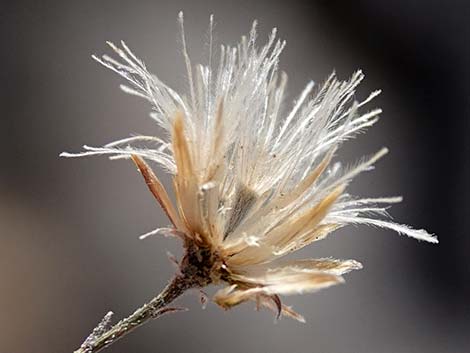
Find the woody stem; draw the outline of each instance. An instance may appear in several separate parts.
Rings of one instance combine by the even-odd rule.
[[[163,314],[163,309],[187,290],[195,286],[194,282],[188,279],[188,277],[183,275],[177,275],[163,290],[162,292],[138,309],[132,314],[119,322],[104,332],[89,341],[87,341],[73,353],[95,353],[100,351],[114,343],[131,332],[138,327]]]

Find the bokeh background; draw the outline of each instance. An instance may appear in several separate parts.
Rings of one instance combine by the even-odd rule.
[[[284,319],[274,325],[271,312],[254,313],[252,304],[246,304],[226,313],[212,304],[202,311],[197,293],[186,295],[179,303],[190,308],[190,312],[171,315],[146,325],[111,348],[107,352],[226,352],[311,352],[328,353],[373,352],[470,352],[469,171],[469,64],[470,6],[468,1],[270,1],[266,0],[148,1],[2,1],[0,8],[0,149],[3,157],[0,169],[0,353],[72,352],[108,310],[113,310],[120,319],[158,292],[175,271],[166,255],[166,250],[182,255],[176,240],[155,238],[139,241],[137,235],[167,223],[131,162],[95,158],[74,160],[58,158],[60,151],[79,151],[82,144],[99,145],[133,133],[159,134],[148,116],[148,105],[118,90],[118,78],[92,61],[89,54],[106,52],[105,40],[125,40],[158,76],[178,90],[185,90],[185,77],[176,24],[177,11],[184,9],[190,53],[194,62],[204,59],[209,13],[216,16],[216,38],[219,43],[234,43],[249,30],[252,20],[259,19],[261,41],[275,25],[288,44],[281,58],[281,68],[288,72],[290,99],[296,96],[310,78],[320,83],[335,68],[340,78],[348,78],[356,68],[363,68],[367,78],[357,94],[362,99],[373,89],[382,88],[384,93],[370,105],[384,108],[381,121],[360,138],[344,144],[339,156],[347,162],[386,146],[392,151],[373,172],[364,174],[351,185],[353,193],[366,196],[403,195],[405,200],[390,211],[396,220],[437,233],[441,242],[438,246],[417,242],[383,230],[349,227],[303,251],[302,256],[329,256],[360,259],[366,268],[347,276],[347,283],[313,295],[288,297],[284,300],[306,315],[307,325]]]

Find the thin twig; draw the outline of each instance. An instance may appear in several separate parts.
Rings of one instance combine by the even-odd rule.
[[[107,347],[126,335],[138,327],[153,319],[165,314],[169,311],[178,311],[181,309],[166,308],[169,304],[194,285],[184,276],[176,276],[161,293],[152,299],[152,300],[141,307],[128,317],[120,321],[109,329],[104,331],[100,322],[100,330],[95,330],[86,340],[79,349],[73,353],[96,353]]]

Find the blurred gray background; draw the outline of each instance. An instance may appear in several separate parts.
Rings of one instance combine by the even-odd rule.
[[[106,351],[111,353],[232,352],[266,353],[297,352],[341,353],[362,352],[470,352],[469,182],[469,1],[282,1],[82,1],[2,1],[0,8],[0,122],[2,162],[0,169],[0,353],[72,352],[108,310],[114,310],[118,319],[130,313],[160,290],[175,271],[165,254],[168,250],[180,256],[180,245],[173,239],[155,238],[139,241],[136,236],[167,222],[133,166],[127,161],[110,161],[104,158],[59,159],[59,152],[80,150],[82,144],[99,145],[133,133],[158,134],[158,130],[148,117],[148,105],[119,91],[117,77],[92,61],[89,54],[106,52],[105,40],[125,40],[158,76],[177,90],[185,90],[185,77],[175,17],[180,9],[184,10],[190,52],[195,63],[203,59],[209,15],[215,13],[217,43],[236,43],[241,35],[247,33],[254,18],[260,21],[260,43],[275,25],[288,44],[281,58],[281,68],[289,73],[289,100],[296,96],[310,78],[320,83],[335,68],[340,78],[348,78],[356,68],[363,68],[367,78],[357,94],[362,99],[373,89],[382,88],[384,93],[368,107],[381,106],[384,110],[381,121],[366,134],[344,145],[339,156],[347,162],[386,146],[392,151],[373,172],[364,174],[353,183],[351,192],[363,196],[404,195],[404,202],[390,210],[395,219],[437,233],[441,243],[436,246],[414,241],[386,231],[362,227],[345,229],[326,240],[302,251],[301,256],[329,256],[359,259],[366,268],[347,276],[347,283],[312,295],[288,297],[284,300],[306,316],[307,325],[284,319],[274,325],[271,312],[256,313],[250,303],[225,312],[212,304],[202,311],[196,292],[185,296],[178,304],[190,307],[190,312],[174,314],[148,324]]]

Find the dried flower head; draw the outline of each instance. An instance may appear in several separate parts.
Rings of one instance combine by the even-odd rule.
[[[331,161],[340,144],[377,122],[380,108],[361,114],[358,110],[381,92],[377,90],[361,102],[353,101],[356,88],[364,76],[359,70],[349,80],[339,81],[333,73],[316,92],[311,81],[286,113],[283,103],[287,79],[286,74],[278,71],[278,60],[286,42],[276,39],[276,28],[272,32],[266,44],[259,49],[256,45],[257,30],[255,21],[248,37],[244,36],[236,47],[221,46],[217,65],[212,60],[212,16],[210,22],[209,57],[207,65],[192,66],[186,48],[182,13],[180,17],[183,51],[188,76],[189,96],[179,94],[148,71],[142,61],[121,41],[121,47],[108,43],[118,56],[118,61],[106,55],[93,58],[124,78],[130,86],[120,86],[124,91],[148,100],[152,107],[151,118],[167,132],[169,137],[135,136],[110,143],[102,147],[84,147],[86,151],[75,154],[63,153],[68,157],[110,154],[112,158],[131,158],[142,174],[149,188],[171,221],[171,228],[158,229],[148,234],[165,233],[181,238],[186,251],[179,268],[191,287],[202,287],[209,284],[226,284],[215,294],[214,301],[225,309],[249,300],[299,320],[303,318],[281,302],[278,296],[315,291],[343,282],[343,274],[362,267],[359,262],[352,260],[321,259],[283,260],[284,256],[324,238],[333,231],[350,224],[366,224],[390,229],[417,239],[437,243],[437,238],[425,231],[394,223],[387,217],[386,206],[401,201],[401,197],[355,198],[346,193],[347,186],[356,175],[371,168],[376,161],[388,152],[385,148],[347,169]],[[174,206],[167,191],[144,160],[156,163],[173,175]]]

